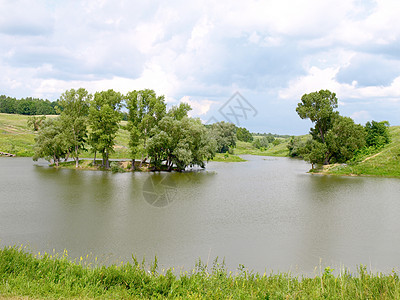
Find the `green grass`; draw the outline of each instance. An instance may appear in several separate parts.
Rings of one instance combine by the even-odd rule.
[[[15,154],[18,156],[33,156],[34,136],[34,132],[28,128],[27,124],[28,116],[17,115],[11,114],[6,114],[0,113],[0,151]]]
[[[391,138],[391,142],[381,149],[376,152],[364,157],[361,157],[359,162],[346,164],[347,165],[335,165],[327,169],[324,173],[328,174],[339,175],[377,176],[384,177],[400,177],[400,126],[391,126],[389,130]]]
[[[211,267],[199,262],[192,271],[178,274],[172,269],[158,271],[157,260],[147,266],[133,258],[132,262],[123,263],[106,267],[96,264],[92,265],[83,258],[70,262],[66,252],[62,255],[37,254],[33,255],[21,247],[5,247],[0,253],[0,298],[21,297],[40,299],[161,299],[169,298],[174,299],[400,299],[400,281],[398,275],[394,272],[389,274],[373,273],[369,272],[362,265],[354,275],[346,270],[341,270],[335,277],[332,273],[332,269],[327,267],[314,277],[296,276],[289,273],[267,274],[255,273],[240,265],[237,271],[233,273],[228,271],[223,263],[219,263],[216,259]]]
[[[222,162],[242,162],[246,161],[245,159],[241,158],[238,156],[233,154],[225,153],[216,153],[215,157],[211,160],[213,161]]]
[[[255,148],[252,144],[252,143],[247,142],[237,141],[237,144],[235,150],[234,148],[234,153],[237,155],[246,154],[264,156],[270,156],[285,157],[289,155],[289,152],[287,147],[289,140],[287,139],[280,139],[281,143],[275,146],[272,146],[267,149],[263,150]]]

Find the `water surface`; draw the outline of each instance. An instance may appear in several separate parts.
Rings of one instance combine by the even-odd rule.
[[[364,264],[376,271],[388,272],[398,268],[400,255],[400,179],[322,176],[306,174],[310,166],[303,161],[286,158],[244,157],[249,161],[240,163],[228,163],[210,162],[204,171],[177,173],[118,173],[56,169],[32,162],[31,158],[0,158],[0,246],[25,243],[33,251],[68,251],[72,258],[92,254],[105,263],[130,260],[132,254],[139,258],[146,257],[150,262],[156,254],[162,265],[191,269],[199,257],[205,262],[224,257],[228,267],[233,270],[241,264],[258,272],[281,271],[312,272],[320,263],[338,268],[343,265],[353,270],[360,264]]]

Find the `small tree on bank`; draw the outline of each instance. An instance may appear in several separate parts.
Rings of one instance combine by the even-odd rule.
[[[63,126],[61,121],[58,117],[54,119],[49,119],[44,121],[40,130],[35,138],[35,143],[33,160],[37,161],[40,158],[44,158],[49,161],[53,160],[53,163],[58,167],[60,159],[66,155],[68,147],[66,141],[65,131],[63,131]]]

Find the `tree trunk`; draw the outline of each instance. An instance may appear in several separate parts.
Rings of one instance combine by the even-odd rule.
[[[106,168],[109,169],[110,167],[109,158],[108,151],[106,151]]]
[[[78,146],[75,146],[75,161],[76,163],[75,168],[78,168],[79,167],[79,163],[78,150]]]
[[[140,165],[139,163],[139,168],[142,168],[143,160],[143,153],[141,156]]]
[[[96,164],[96,157],[97,151],[94,151],[94,153],[93,166],[97,165]]]
[[[325,143],[324,136],[323,132],[321,127],[319,127],[319,129],[321,137],[322,143]]]
[[[135,164],[134,166],[135,162],[135,159],[132,159],[131,171],[134,171],[135,169]]]
[[[68,151],[66,156],[64,160],[65,162],[68,161],[70,154],[70,152]]]

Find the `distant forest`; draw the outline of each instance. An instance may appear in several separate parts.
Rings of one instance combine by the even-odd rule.
[[[58,100],[53,102],[46,100],[35,98],[30,97],[19,99],[14,98],[3,95],[0,95],[0,113],[16,114],[29,115],[56,115],[61,113],[62,108]]]

